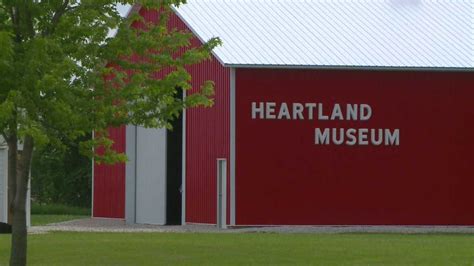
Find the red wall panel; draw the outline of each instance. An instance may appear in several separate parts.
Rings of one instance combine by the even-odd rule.
[[[472,169],[474,144],[474,110],[472,106],[474,77],[471,73],[437,72],[340,71],[304,70],[238,69],[236,77],[236,128],[236,216],[238,225],[301,224],[326,225],[474,225],[474,173]],[[369,104],[374,111],[369,121],[270,120],[251,119],[251,102],[281,102],[322,103],[328,108],[335,103],[346,104]],[[387,128],[400,130],[400,146],[377,146],[315,145],[315,128]]]
[[[217,197],[217,158],[226,158],[229,164],[230,132],[230,72],[228,68],[224,68],[221,63],[217,61],[214,56],[212,59],[188,68],[188,70],[192,77],[192,83],[193,89],[189,93],[195,92],[206,80],[212,80],[215,84],[215,88],[214,105],[210,108],[190,108],[186,112],[186,222],[197,223],[216,223]],[[177,16],[173,16],[172,21],[178,29],[188,29]],[[199,41],[195,38],[192,45],[199,45]],[[228,180],[231,175],[228,173]]]
[[[116,165],[95,164],[94,168],[93,215],[95,217],[118,218],[124,218],[125,213],[125,164],[121,163]],[[125,152],[125,126],[118,128],[113,128],[109,129],[110,138],[115,141],[113,148],[120,153]]]
[[[205,223],[216,223],[217,196],[216,192],[217,180],[217,158],[226,158],[228,162],[229,156],[230,117],[229,110],[230,102],[229,87],[229,71],[221,66],[214,58],[213,60],[191,68],[190,71],[193,77],[193,87],[197,87],[206,80],[213,80],[215,83],[215,94],[214,99],[215,103],[212,108],[194,108],[186,110],[186,222]]]

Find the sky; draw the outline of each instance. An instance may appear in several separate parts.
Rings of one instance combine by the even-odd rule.
[[[119,4],[117,7],[117,9],[124,18],[128,13],[131,7],[130,5],[125,5]]]
[[[119,12],[121,16],[125,17],[128,13],[131,8],[131,5],[125,5],[119,4],[118,6],[117,4],[117,9]],[[117,32],[117,29],[111,29],[108,34],[108,37],[114,37]]]

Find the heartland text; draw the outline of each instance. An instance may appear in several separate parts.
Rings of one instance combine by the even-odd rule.
[[[336,103],[329,107],[321,103],[295,103],[257,102],[252,102],[251,113],[252,119],[271,120],[307,120],[330,121],[369,121],[373,114],[371,105],[366,104],[340,104]],[[374,128],[315,128],[314,133],[314,143],[317,145],[343,145],[354,146],[352,145],[396,146],[400,145],[400,129]]]

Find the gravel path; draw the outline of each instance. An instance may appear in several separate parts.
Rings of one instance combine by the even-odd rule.
[[[146,225],[127,225],[123,220],[88,218],[41,226],[34,226],[28,229],[30,234],[39,234],[54,231],[87,232],[158,232],[197,233],[398,233],[411,234],[444,233],[455,233],[474,234],[474,226],[286,226],[264,227],[253,227],[226,229],[219,229],[212,225],[198,225],[170,226]]]

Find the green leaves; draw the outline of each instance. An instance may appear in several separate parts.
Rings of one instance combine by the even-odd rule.
[[[0,134],[16,134],[33,137],[37,145],[43,146],[48,145],[61,149],[83,137],[93,130],[97,132],[95,139],[84,141],[81,145],[81,151],[99,162],[110,163],[126,160],[125,156],[114,151],[107,129],[127,124],[133,124],[148,127],[171,127],[171,121],[178,117],[183,108],[213,105],[213,82],[205,82],[197,92],[182,100],[180,90],[187,91],[191,89],[191,77],[186,67],[209,59],[211,50],[222,43],[217,37],[202,45],[196,45],[190,32],[169,28],[168,24],[172,11],[171,5],[179,5],[185,2],[181,0],[141,1],[142,7],[156,14],[156,20],[145,19],[134,13],[128,18],[121,18],[115,7],[116,3],[129,4],[135,2],[130,0],[84,0],[12,1],[0,0]],[[114,39],[108,36],[110,29],[120,29]],[[94,154],[93,149],[100,151]]]
[[[12,37],[10,33],[5,31],[0,31],[0,48],[1,46],[0,55],[0,71],[5,68],[10,66],[13,54],[13,50]]]
[[[13,70],[13,57],[14,53],[11,33],[4,31],[0,31],[0,93],[0,134],[2,128],[1,124],[5,123],[7,109],[10,110],[11,108],[10,103],[6,103],[2,104],[2,101],[6,101],[8,96],[8,92],[7,88],[11,85],[11,74]],[[5,106],[8,105],[8,108]]]

